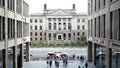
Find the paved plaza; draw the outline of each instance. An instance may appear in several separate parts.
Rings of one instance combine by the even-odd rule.
[[[24,67],[22,68],[49,68],[51,67],[48,67],[50,66],[46,64],[46,61],[29,61],[31,62],[26,62],[24,63]],[[75,61],[69,61],[67,67],[66,68],[77,68],[79,67],[77,66],[81,66],[81,68],[84,68],[82,67],[86,68],[83,66],[85,66],[85,62]],[[62,61],[59,61],[60,64],[59,68],[65,68],[64,66],[63,65]],[[55,64],[53,60],[52,67],[50,68],[53,68],[55,68]],[[90,68],[94,68],[89,64],[88,63],[89,67]]]
[[[48,52],[56,52],[54,51],[66,52],[69,56],[75,54],[77,56],[81,56],[82,54],[85,58],[87,55],[87,48],[85,47],[81,48],[32,48],[30,51],[32,55],[31,57],[31,61],[29,62],[24,62],[24,67],[22,68],[50,68],[49,65],[47,65],[46,60],[43,60],[39,58],[41,57],[46,57]],[[62,60],[58,62],[60,63],[59,66],[60,64],[59,68],[78,68],[79,65],[81,68],[84,68],[82,67],[86,68],[84,67],[85,65],[85,61],[82,61],[78,60],[80,61],[76,60],[68,60],[68,64],[67,67],[64,66]],[[88,63],[89,68],[93,68],[91,63]],[[55,68],[55,64],[53,60],[52,67],[51,68]],[[36,58],[38,60],[32,60]]]

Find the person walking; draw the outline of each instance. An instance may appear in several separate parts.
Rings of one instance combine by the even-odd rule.
[[[85,67],[86,68],[88,68],[88,64],[86,60]]]
[[[81,68],[79,65],[78,68]]]
[[[56,59],[55,61],[55,67],[58,68],[59,68],[59,63]]]
[[[50,67],[51,68],[52,64],[52,59],[50,58],[48,62]]]

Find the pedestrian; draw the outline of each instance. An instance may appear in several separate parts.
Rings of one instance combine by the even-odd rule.
[[[55,61],[55,64],[56,68],[59,68],[59,63],[56,59]]]
[[[48,62],[50,66],[50,68],[51,68],[52,64],[52,59],[50,58]]]
[[[17,64],[18,64],[18,68],[21,68],[22,66],[22,58],[20,54],[17,59],[18,59]]]
[[[86,60],[85,67],[88,68],[88,64]]]
[[[81,68],[79,65],[78,68]]]

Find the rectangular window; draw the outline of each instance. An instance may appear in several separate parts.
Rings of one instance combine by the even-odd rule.
[[[94,28],[94,32],[95,30],[94,34],[95,38],[96,36],[96,18],[93,20],[95,20],[94,25],[95,23]]]
[[[37,32],[35,32],[35,36],[37,36]]]
[[[61,23],[59,23],[58,26],[58,30],[61,30]]]
[[[56,18],[53,18],[53,21],[56,22]]]
[[[90,29],[90,20],[88,20],[88,35],[89,37],[91,32]]]
[[[35,41],[37,41],[37,38],[35,38]]]
[[[40,32],[40,36],[42,36],[42,32]]]
[[[53,29],[52,28],[51,23],[49,23],[48,27],[49,25],[49,30]]]
[[[0,6],[3,7],[5,6],[5,0],[0,0]]]
[[[51,22],[51,18],[48,18],[48,21]]]
[[[34,20],[30,19],[30,23],[34,22],[32,21]]]
[[[42,26],[40,26],[40,30],[42,30]]]
[[[77,35],[79,36],[80,34],[78,31]]]
[[[83,37],[85,34],[83,31],[82,33]]]
[[[93,20],[91,18],[91,36],[94,36],[92,35],[93,33],[93,28],[92,30],[93,26]]]
[[[37,26],[35,26],[35,30],[37,30]]]
[[[100,37],[100,15],[98,18],[98,37]]]
[[[71,18],[68,18],[68,21],[71,21]]]
[[[44,36],[46,36],[46,33],[44,33]]]
[[[99,10],[100,8],[100,0],[99,0],[98,7]]]
[[[110,12],[110,39],[112,39],[112,34],[113,32],[112,30],[113,26],[112,28],[113,18],[113,12]]]
[[[84,24],[82,27],[83,31],[85,28]]]
[[[25,17],[29,17],[29,6],[24,0],[23,2],[23,14]]]
[[[63,30],[66,30],[66,23],[63,23]]]
[[[80,19],[77,19],[77,22],[80,23]]]
[[[77,27],[78,31],[80,28],[79,24]]]
[[[29,36],[29,23],[23,22],[23,36]],[[22,33],[22,32],[21,31],[21,33]]]
[[[58,18],[58,21],[61,21],[61,18]]]
[[[42,38],[39,39],[42,40]]]
[[[103,38],[105,38],[105,33],[107,32],[105,32],[106,20],[106,15],[103,15],[104,19],[103,17],[104,21],[103,19],[104,22],[103,23],[104,27],[103,25],[103,31],[104,35],[103,33]]]
[[[119,20],[119,41],[120,39],[120,18]],[[120,17],[120,8],[119,10],[119,19]]]
[[[1,26],[2,24],[1,19],[1,15],[0,18],[0,41],[1,39],[1,28],[2,30]],[[0,3],[1,3],[1,2],[0,1]]]
[[[37,19],[35,19],[35,23],[37,23]]]
[[[5,17],[2,17],[2,39],[5,39]]]
[[[110,0],[111,3],[113,0]]]
[[[17,13],[22,14],[22,0],[16,0],[17,4],[16,2],[16,9]]]
[[[85,19],[82,19],[82,23],[86,22],[85,21]]]
[[[95,1],[95,6],[94,4],[95,10],[96,12],[96,0]]]
[[[102,0],[105,1],[103,3],[105,7],[106,1],[106,0]]]
[[[14,12],[14,0],[6,0],[8,1],[7,4],[9,6],[7,6],[9,10],[13,10]]]
[[[56,23],[54,23],[54,30],[56,30]]]
[[[32,41],[32,38],[29,39]]]
[[[42,19],[40,19],[39,22],[42,23]]]

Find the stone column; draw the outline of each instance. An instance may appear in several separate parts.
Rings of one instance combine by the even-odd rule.
[[[3,52],[3,68],[8,68],[8,58],[7,49],[4,49]]]
[[[29,42],[27,42],[26,45],[26,61],[30,61],[30,51],[29,53],[30,47]]]
[[[94,65],[95,67],[96,65],[96,45],[97,44],[93,43],[92,48],[92,61]]]
[[[21,43],[20,45],[20,55],[17,57],[21,57],[17,59],[19,59],[18,62],[20,62],[20,67],[23,67],[24,57],[23,51],[24,53],[23,49],[23,45]]]
[[[5,0],[5,6],[4,15],[5,19],[4,22],[5,23],[4,27],[5,31],[4,30],[5,34],[4,32],[5,39],[4,37],[4,43],[5,49],[3,51],[3,68],[8,68],[8,33],[7,35],[8,31],[8,23],[7,25],[8,21],[8,6],[7,8],[8,4],[7,5],[8,1],[9,0]]]
[[[112,49],[110,48],[106,48],[106,67],[104,68],[112,68]]]
[[[13,68],[17,68],[17,46],[14,46],[13,49]]]
[[[92,62],[92,42],[88,42],[88,62]]]

